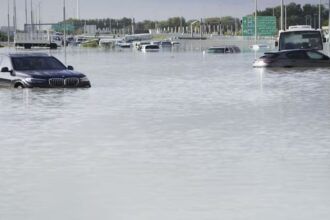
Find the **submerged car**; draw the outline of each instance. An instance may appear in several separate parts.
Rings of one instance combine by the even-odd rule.
[[[230,45],[226,46],[220,46],[212,47],[208,48],[207,53],[218,53],[222,54],[231,53],[239,53],[241,52],[239,47],[233,45]]]
[[[148,45],[142,45],[141,51],[144,52],[158,52],[160,51],[160,47],[158,45],[154,45],[150,44]]]
[[[0,87],[29,88],[39,87],[40,88],[88,88],[92,86],[89,80],[84,74],[74,71],[74,67],[70,66],[66,67],[64,64],[54,57],[47,54],[39,53],[16,53],[12,54],[0,55]]]
[[[298,49],[294,50],[287,50],[276,52],[268,52],[254,62],[253,67],[285,67],[289,68],[290,67],[330,67],[330,58],[327,56],[316,50],[306,49]]]

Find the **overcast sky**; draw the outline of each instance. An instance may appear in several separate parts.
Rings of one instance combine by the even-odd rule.
[[[240,17],[250,13],[254,10],[254,0],[80,0],[80,18],[105,18],[109,17],[113,18],[132,17],[139,21],[147,19],[152,20],[164,20],[170,17],[181,15],[188,19],[193,18],[199,18],[217,16],[231,16]],[[43,23],[59,22],[63,17],[63,0],[32,0],[34,9],[36,15],[39,2],[41,6],[41,19]],[[25,0],[16,0],[17,10],[17,19],[20,28],[25,21]],[[7,10],[8,0],[0,0],[0,26],[7,25]],[[77,0],[66,0],[67,13],[67,17],[76,17],[76,4]],[[273,7],[280,4],[281,0],[258,0],[258,9],[263,9],[267,7]],[[285,0],[288,2],[294,2],[298,4],[310,3],[314,4],[318,4],[319,0],[297,0],[293,1]],[[28,13],[30,22],[30,0],[28,0]],[[11,18],[13,8],[12,4],[13,0],[10,0]]]

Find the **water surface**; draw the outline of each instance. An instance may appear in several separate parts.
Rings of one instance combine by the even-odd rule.
[[[248,53],[229,55],[204,55],[198,52],[166,52],[146,54],[128,51],[116,51],[69,49],[67,63],[88,75],[92,83],[92,89],[28,89],[24,90],[0,89],[0,219],[13,220],[59,220],[86,219],[152,220],[157,219],[172,220],[216,220],[220,219],[243,220],[313,219],[326,220],[330,218],[330,73],[329,69],[285,69],[263,70],[250,67],[255,55]],[[62,51],[53,54],[63,61]]]

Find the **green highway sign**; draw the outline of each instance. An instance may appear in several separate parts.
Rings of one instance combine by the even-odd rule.
[[[260,36],[273,36],[277,35],[276,18],[275,16],[257,16],[257,35]],[[243,17],[242,22],[243,36],[255,36],[255,17],[253,16],[245,16],[247,17]]]
[[[58,23],[60,24],[56,24],[52,25],[51,29],[52,29],[57,32],[62,32],[64,29],[64,24]],[[73,32],[74,30],[74,25],[70,24],[66,24],[66,31],[69,32]]]

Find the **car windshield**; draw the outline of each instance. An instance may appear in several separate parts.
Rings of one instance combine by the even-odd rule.
[[[13,65],[14,69],[19,71],[34,70],[63,70],[67,68],[59,61],[56,58],[52,57],[13,57],[12,60]]]

